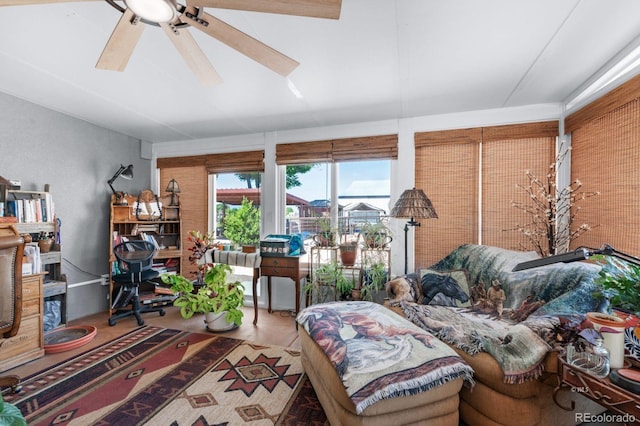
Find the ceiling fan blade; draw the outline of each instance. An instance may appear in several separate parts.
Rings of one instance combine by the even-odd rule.
[[[332,19],[339,19],[340,15],[342,0],[197,0],[197,3],[192,3],[204,7],[231,9],[271,13],[323,18]]]
[[[192,36],[186,28],[177,28],[169,24],[159,23],[163,29],[190,68],[202,84],[208,86],[219,84],[223,81]]]
[[[206,13],[202,13],[199,18],[195,18],[196,10],[192,7],[188,7],[181,16],[181,21],[190,23],[189,24],[233,48],[243,54],[281,75],[286,76],[290,74],[300,63],[288,57],[254,38],[216,18]]]
[[[126,9],[123,14],[111,35],[96,65],[96,68],[105,70],[124,71],[125,68],[144,29],[145,24],[139,21],[129,9]]]
[[[0,6],[12,6],[25,5],[48,4],[55,3],[74,2],[78,2],[79,0],[0,0]],[[99,1],[97,0],[80,0],[82,1]]]

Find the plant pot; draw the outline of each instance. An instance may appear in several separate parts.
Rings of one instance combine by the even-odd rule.
[[[50,251],[53,244],[53,239],[49,238],[50,239],[42,239],[38,241],[38,245],[41,253],[47,253]]]
[[[321,232],[319,233],[313,237],[313,240],[318,246],[323,247],[332,247],[334,246],[335,238],[335,233],[331,232]]]
[[[219,313],[212,313],[210,312],[205,314],[205,321],[206,327],[208,331],[217,332],[228,331],[237,328],[237,325],[231,322],[227,322],[226,317],[227,313],[228,312],[224,311]]]
[[[341,263],[346,266],[353,266],[355,263],[357,255],[357,245],[347,244],[341,244],[340,247],[340,251]]]
[[[624,344],[626,323],[624,319],[616,316],[598,312],[589,312],[587,315],[588,320],[592,323],[595,330],[600,332],[604,339],[604,346],[609,350],[610,356],[610,364],[611,368],[622,368],[624,365]]]
[[[255,253],[256,251],[256,246],[254,245],[243,245],[242,248],[242,252],[245,253]]]
[[[361,290],[359,289],[352,289],[351,292],[352,300],[357,301],[361,300]]]

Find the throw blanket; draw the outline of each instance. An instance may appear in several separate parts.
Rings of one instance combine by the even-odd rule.
[[[367,302],[334,302],[307,307],[299,314],[297,320],[322,349],[336,369],[349,396],[355,405],[357,414],[361,413],[369,406],[382,399],[405,396],[423,392],[452,380],[463,378],[469,385],[473,385],[473,370],[455,351],[429,333],[419,328],[390,310],[378,304]]]
[[[541,336],[553,335],[553,329],[558,323],[550,317],[531,318],[523,323],[516,324],[506,321],[499,321],[489,316],[470,312],[465,308],[457,308],[429,305],[422,305],[404,301],[399,303],[405,314],[412,322],[443,340],[473,355],[481,351],[491,353],[503,370],[505,383],[519,383],[542,376],[543,368],[543,360],[551,348]]]

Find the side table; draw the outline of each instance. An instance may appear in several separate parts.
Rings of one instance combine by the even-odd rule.
[[[281,277],[293,279],[295,290],[295,313],[297,314],[300,309],[300,280],[308,276],[308,267],[300,262],[300,256],[267,257],[263,256],[259,272],[261,276],[266,276],[268,280],[268,312],[272,314],[271,299],[271,291],[272,277]],[[257,309],[254,320],[254,326],[257,322]]]
[[[557,393],[563,389],[569,389],[574,392],[577,392],[612,411],[622,414],[627,414],[634,417],[636,421],[640,420],[640,395],[633,393],[614,384],[606,377],[601,379],[590,375],[578,369],[567,363],[565,354],[558,355],[558,385],[553,392],[553,398],[555,403],[560,407],[568,411],[573,411],[575,408],[575,402],[571,400],[571,407],[566,407],[560,404],[557,399]]]

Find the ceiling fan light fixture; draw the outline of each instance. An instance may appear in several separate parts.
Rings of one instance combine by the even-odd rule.
[[[157,23],[168,23],[173,21],[177,15],[177,11],[175,3],[170,0],[125,0],[126,6],[136,15],[145,20]]]

